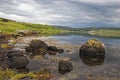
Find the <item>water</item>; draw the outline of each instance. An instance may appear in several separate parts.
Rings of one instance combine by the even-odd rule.
[[[120,66],[120,39],[108,38],[98,37],[96,38],[98,39],[104,43],[106,47],[105,49],[106,51],[105,56],[106,57],[99,61],[98,60],[99,65],[95,64],[93,65],[95,66],[91,66],[89,65],[84,63],[84,61],[79,57],[79,53],[77,50],[76,53],[70,55],[70,54],[65,55],[65,56],[69,56],[70,57],[73,64],[74,69],[71,72],[64,75],[55,75],[58,76],[54,79],[61,80],[119,80],[120,78],[120,68],[119,70]],[[90,37],[74,35],[70,35],[66,36],[51,36],[47,38],[52,38],[57,40],[61,42],[61,43],[70,44],[79,45],[79,46],[81,45],[90,39],[95,38],[97,37],[91,37]]]
[[[15,45],[16,48],[14,49],[18,49],[20,48],[24,49],[25,45],[26,47],[32,39],[40,39],[45,41],[43,42],[48,42],[55,45],[56,46],[63,46],[61,47],[65,50],[69,49],[71,52],[67,51],[69,52],[65,51],[64,53],[55,55],[54,56],[46,55],[45,54],[45,58],[41,59],[34,59],[36,60],[31,59],[29,60],[30,62],[28,66],[26,67],[30,70],[28,71],[38,71],[42,68],[48,68],[51,72],[53,74],[53,78],[50,80],[120,80],[120,45],[120,39],[111,38],[99,37],[80,36],[78,35],[62,35],[60,36],[51,36],[40,38],[42,37],[24,37],[20,40],[17,40],[21,42],[20,43]],[[88,58],[90,57],[84,59],[84,58],[79,57],[79,50],[80,46],[90,39],[93,39],[91,38],[96,38],[103,42],[105,45],[105,55],[101,57],[98,57],[92,61]],[[60,74],[58,71],[58,64],[60,60],[65,59],[66,59],[72,62],[73,68],[73,70],[68,73],[64,74]]]

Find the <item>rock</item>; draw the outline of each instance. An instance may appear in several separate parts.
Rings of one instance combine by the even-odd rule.
[[[51,55],[56,55],[58,53],[54,51],[48,51],[48,54]]]
[[[34,30],[33,32],[32,30],[32,34],[39,34],[40,32]]]
[[[7,56],[9,58],[11,58],[15,56],[24,56],[24,53],[20,51],[18,51],[10,50],[12,51],[8,51]]]
[[[14,50],[10,51],[7,53],[8,61],[9,61],[8,66],[11,68],[24,68],[28,65],[29,61],[28,61],[27,57],[25,57],[23,52],[21,51],[12,51]]]
[[[82,45],[79,51],[80,55],[104,55],[105,53],[105,47],[103,43],[98,40],[92,39],[90,40],[89,40],[84,44]]]
[[[58,72],[61,74],[65,74],[68,73],[73,70],[73,67],[71,62],[69,61],[60,61],[59,64]]]
[[[56,51],[57,53],[58,50],[56,46],[48,46],[48,51]]]
[[[29,45],[29,49],[26,50],[33,52],[31,53],[34,55],[43,55],[47,54],[48,46],[47,44],[40,40],[32,40],[30,44]]]
[[[104,62],[105,54],[105,47],[103,43],[98,40],[92,39],[90,40],[89,40],[84,44],[82,45],[79,51],[79,55],[82,60],[84,64],[86,64],[90,66],[95,66],[100,65]]]
[[[28,46],[29,47],[25,47],[25,51],[28,52],[32,52],[32,48]]]
[[[4,61],[6,56],[6,54],[4,50],[5,49],[0,48],[0,61]]]
[[[65,51],[62,49],[58,49],[58,53],[63,53]]]
[[[56,46],[48,46],[48,54],[51,55],[56,55],[58,52],[58,50]]]
[[[9,67],[12,68],[25,68],[29,63],[28,59],[24,56],[14,56],[8,60],[10,60],[9,63],[10,61]]]
[[[63,53],[65,51],[63,49],[59,49],[55,46],[49,46],[48,49],[48,53],[51,55],[56,55],[58,53]]]

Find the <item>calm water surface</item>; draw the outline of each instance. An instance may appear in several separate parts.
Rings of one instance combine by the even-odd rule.
[[[56,79],[54,80],[99,80],[97,79],[104,80],[120,80],[120,39],[108,38],[104,38],[98,37],[96,38],[98,39],[104,43],[106,47],[106,49],[105,58],[102,60],[98,61],[98,65],[96,62],[95,64],[91,62],[90,61],[89,64],[86,64],[79,56],[79,51],[76,51],[76,53],[69,55],[65,54],[62,56],[69,56],[72,62],[73,66],[74,69],[71,72],[64,75],[57,74],[54,76],[58,76],[54,78]],[[97,37],[88,37],[75,35],[71,35],[67,36],[51,36],[49,37],[57,40],[63,43],[78,45],[81,45],[90,39],[95,38]],[[94,64],[94,66],[92,66],[88,65],[90,64]],[[102,79],[99,78],[104,78]]]

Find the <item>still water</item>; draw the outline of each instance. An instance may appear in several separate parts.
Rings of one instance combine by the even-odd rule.
[[[63,56],[69,56],[71,61],[72,61],[73,66],[73,70],[70,72],[66,74],[62,75],[56,73],[55,77],[56,76],[53,80],[120,80],[120,39],[110,38],[97,37],[93,37],[74,35],[70,35],[66,36],[51,36],[46,38],[52,38],[57,40],[61,42],[62,43],[69,44],[80,45],[80,46],[84,43],[90,39],[95,38],[99,39],[101,41],[105,44],[105,53],[104,58],[102,58],[97,62],[93,63],[88,60],[85,61],[89,61],[87,62],[83,61],[79,56],[79,51],[75,51],[77,52],[73,54],[63,54]],[[91,64],[94,66],[92,66],[88,65]],[[88,64],[86,63],[90,63]]]

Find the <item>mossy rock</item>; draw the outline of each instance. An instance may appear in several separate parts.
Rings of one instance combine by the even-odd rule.
[[[90,40],[89,40],[84,44],[80,47],[79,54],[79,55],[83,62],[84,63],[90,66],[93,66],[100,65],[104,62],[105,52],[105,48],[104,44],[100,41],[96,39],[92,39]]]

